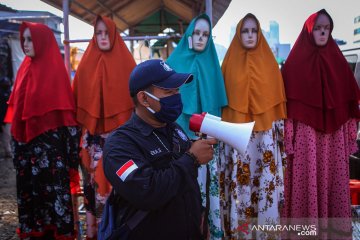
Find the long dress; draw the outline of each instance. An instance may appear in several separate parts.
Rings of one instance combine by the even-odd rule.
[[[189,120],[192,114],[206,112],[216,116],[220,116],[222,107],[227,106],[227,100],[224,83],[214,43],[212,38],[211,23],[210,19],[206,14],[202,14],[193,19],[179,43],[166,62],[177,72],[188,72],[193,74],[193,78],[192,82],[183,85],[180,89],[183,105],[183,111],[176,123],[180,124],[188,136],[192,139],[198,138],[189,128]],[[221,239],[223,235],[221,227],[219,191],[218,149],[215,149],[214,158],[205,166],[200,167],[198,173],[198,180],[200,188],[204,207],[208,206],[208,220],[210,235],[210,239]],[[207,43],[204,50],[199,52],[189,47],[188,38],[192,37],[197,19],[204,19],[209,23],[210,31]]]
[[[222,120],[234,123],[256,122],[247,147],[243,154],[226,143],[221,143],[220,153],[221,165],[221,179],[222,213],[225,232],[228,239],[280,239],[280,234],[273,231],[252,231],[250,227],[260,225],[276,225],[280,223],[280,213],[284,200],[284,183],[283,172],[286,161],[286,156],[284,150],[284,121],[286,117],[285,94],[282,77],[274,57],[261,31],[257,32],[257,42],[254,48],[245,48],[242,43],[241,36],[241,29],[246,18],[253,18],[257,24],[259,30],[261,29],[259,22],[253,14],[247,14],[237,25],[236,33],[226,54],[222,67],[229,104],[222,112]]]
[[[345,59],[331,35],[333,28],[333,23],[329,14],[323,9],[313,14],[306,20],[303,28],[282,70],[286,90],[287,100],[288,118],[285,123],[285,149],[288,156],[288,167],[285,174],[285,200],[284,217],[297,221],[305,219],[317,227],[317,239],[351,239],[351,221],[349,183],[349,155],[356,151],[356,122],[360,115],[358,104],[360,97],[359,90],[353,75]],[[318,47],[315,43],[312,31],[320,14],[327,16],[330,21],[330,34],[326,45]]]
[[[338,226],[333,229],[344,231],[346,237],[346,226],[348,232],[351,223],[349,221],[351,214],[350,206],[349,175],[349,155],[357,150],[356,140],[357,122],[354,118],[344,124],[336,131],[332,133],[325,133],[317,131],[313,128],[301,122],[290,119],[285,121],[285,141],[286,151],[289,156],[288,164],[286,174],[285,188],[286,204],[285,212],[286,216],[293,218],[307,218],[312,223],[325,229],[331,229],[331,226]],[[320,239],[337,238],[338,236],[330,232],[328,236],[326,232],[318,236]],[[330,218],[330,228],[328,221]]]
[[[102,20],[105,24],[109,33],[110,47],[109,51],[102,51],[98,46],[95,33],[86,50],[77,70],[74,79],[73,87],[76,104],[76,118],[82,128],[81,147],[81,165],[83,176],[84,192],[85,198],[87,233],[87,238],[95,238],[97,231],[97,224],[101,219],[102,211],[107,198],[111,191],[112,187],[105,177],[102,166],[102,150],[105,139],[110,132],[125,123],[130,117],[133,110],[133,103],[129,92],[128,82],[131,71],[136,65],[135,61],[120,36],[117,32],[115,23],[109,18],[102,16],[98,16],[96,22]]]

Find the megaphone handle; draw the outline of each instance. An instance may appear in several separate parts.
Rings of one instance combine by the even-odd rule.
[[[207,139],[207,134],[202,133],[200,132],[196,132],[195,135],[202,139]]]

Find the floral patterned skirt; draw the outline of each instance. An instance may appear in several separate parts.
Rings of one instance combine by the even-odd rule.
[[[19,223],[18,233],[20,238],[33,237],[39,237],[45,235],[48,231],[52,231],[55,238],[68,239],[74,239],[75,234],[74,230],[73,209],[70,187],[69,169],[73,169],[77,170],[79,165],[78,152],[78,147],[79,133],[76,127],[63,127],[42,134],[28,143],[21,143],[14,140],[14,166],[16,170],[18,211]]]
[[[284,126],[283,121],[278,121],[273,123],[272,129],[261,132],[253,132],[244,155],[240,154],[232,147],[223,143],[220,144],[220,192],[222,204],[222,208],[223,228],[227,239],[278,239],[280,234],[249,230],[252,224],[280,224],[280,209],[284,201],[284,190],[283,167],[285,164],[286,156],[284,151],[283,138]]]
[[[222,239],[224,235],[222,228],[220,210],[220,204],[219,181],[219,165],[218,167],[219,159],[219,148],[218,146],[214,148],[214,158],[206,165],[201,165],[198,170],[198,181],[201,193],[202,199],[202,205],[205,209],[207,201],[209,206],[208,213],[208,228],[210,236],[209,239],[211,240]],[[207,190],[206,188],[207,180],[209,185],[209,189]],[[208,173],[206,172],[208,167]],[[209,195],[207,197],[207,191]]]
[[[81,140],[81,163],[83,178],[83,182],[85,201],[84,200],[86,211],[86,234],[88,238],[95,238],[97,234],[97,227],[101,219],[102,213],[107,199],[110,194],[112,188],[110,183],[106,179],[102,166],[103,147],[108,134],[94,135],[91,134],[84,128]]]

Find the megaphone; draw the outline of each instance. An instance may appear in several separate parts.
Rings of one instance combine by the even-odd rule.
[[[193,114],[190,118],[190,123],[189,127],[192,131],[206,134],[226,143],[235,148],[239,153],[244,154],[248,145],[255,122],[243,123],[232,123],[221,121],[221,118],[207,113],[200,114]]]

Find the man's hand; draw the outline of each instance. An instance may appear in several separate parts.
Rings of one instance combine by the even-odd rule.
[[[213,138],[209,138],[211,139],[201,139],[196,141],[192,143],[191,147],[189,150],[190,153],[194,154],[197,158],[199,164],[205,164],[209,162],[209,161],[213,159],[214,150],[213,149],[213,145],[216,144],[217,144],[217,140]]]

